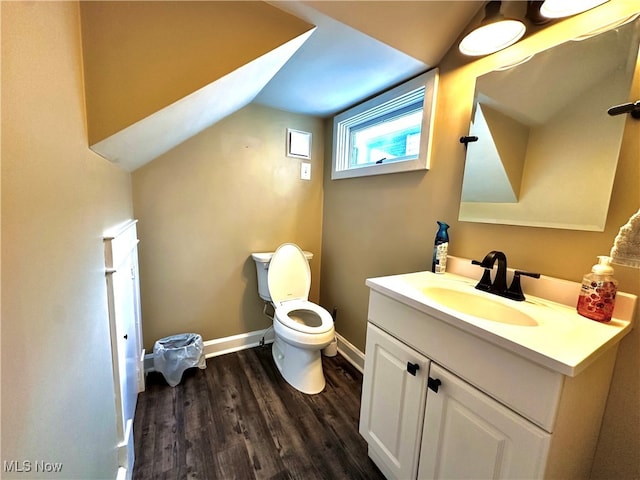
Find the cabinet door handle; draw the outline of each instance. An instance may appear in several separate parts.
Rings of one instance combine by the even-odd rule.
[[[430,389],[436,393],[437,393],[440,386],[442,382],[438,379],[435,379],[430,377],[429,376],[427,385],[429,389]]]
[[[419,364],[416,363],[416,364],[409,362],[407,364],[407,370],[411,375],[416,376],[416,374],[420,367]]]

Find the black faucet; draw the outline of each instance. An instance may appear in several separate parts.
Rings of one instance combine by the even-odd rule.
[[[506,255],[500,251],[490,251],[481,262],[472,259],[472,264],[480,266],[484,268],[484,272],[480,281],[475,288],[480,290],[499,295],[504,296],[507,290],[507,282],[506,278],[507,268],[507,262]],[[496,261],[498,261],[498,268],[493,283],[491,280],[491,271]]]
[[[536,273],[520,271],[515,271],[511,285],[507,289],[507,261],[506,256],[503,252],[497,251],[490,251],[482,261],[472,260],[472,264],[481,266],[485,269],[481,279],[475,288],[484,291],[518,301],[524,301],[525,297],[522,291],[521,284],[521,277],[522,275],[540,279],[540,274]],[[498,262],[498,267],[493,283],[491,279],[491,271],[496,261]]]
[[[520,279],[521,279],[521,275],[528,276],[534,278],[540,278],[540,274],[538,273],[520,271],[516,270],[513,277],[512,282],[505,295],[504,296],[513,300],[520,301],[524,301],[525,297],[522,291]]]

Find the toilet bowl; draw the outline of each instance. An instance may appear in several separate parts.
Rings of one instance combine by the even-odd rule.
[[[272,348],[274,362],[284,379],[292,386],[303,393],[312,394],[318,393],[325,388],[325,380],[322,368],[321,350],[329,345],[334,340],[335,334],[333,319],[327,310],[308,300],[311,282],[311,275],[308,260],[311,256],[308,252],[304,252],[295,244],[287,243],[282,245],[274,252],[252,254],[257,269],[259,294],[264,301],[271,303],[274,309],[273,324],[275,338]]]

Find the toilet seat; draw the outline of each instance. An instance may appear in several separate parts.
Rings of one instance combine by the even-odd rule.
[[[275,319],[283,325],[291,329],[302,333],[313,334],[319,334],[327,332],[333,329],[333,319],[327,310],[322,307],[307,300],[292,300],[281,303],[275,310]]]
[[[296,244],[287,243],[280,246],[274,253],[270,261],[267,280],[271,299],[275,308],[275,314],[274,318],[284,326],[294,331],[306,334],[320,334],[325,333],[333,329],[333,319],[327,310],[318,305],[308,301],[311,282],[311,275],[308,261],[304,253]]]

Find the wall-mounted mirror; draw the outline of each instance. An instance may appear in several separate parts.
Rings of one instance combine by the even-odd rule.
[[[472,120],[469,136],[478,136],[478,142],[468,143],[459,220],[466,221],[582,230],[603,231],[605,224],[620,148],[626,115],[610,116],[606,111],[612,106],[629,102],[629,94],[638,55],[640,32],[640,19],[588,38],[570,41],[539,53],[523,63],[508,69],[494,71],[477,78]]]

